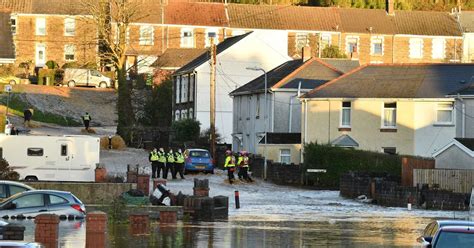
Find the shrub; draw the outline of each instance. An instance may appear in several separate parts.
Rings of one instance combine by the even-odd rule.
[[[19,174],[11,169],[8,162],[5,159],[1,158],[0,159],[0,179],[3,180],[19,180]]]
[[[58,69],[59,67],[58,63],[57,63],[54,61],[50,60],[46,62],[46,67],[47,65],[48,69]]]
[[[400,176],[401,172],[401,156],[381,153],[336,147],[328,145],[319,145],[315,143],[311,143],[304,146],[304,172],[308,169],[326,169],[327,173],[310,173],[307,175],[310,180],[318,182],[319,186],[333,188],[338,188],[339,184],[339,179],[341,175],[349,171],[374,172],[383,172],[395,176]]]
[[[40,69],[38,73],[38,85],[54,85],[56,81],[55,82],[55,78],[56,70],[52,69]]]
[[[200,132],[200,122],[196,120],[192,119],[182,119],[184,120],[175,121],[173,122],[171,127],[174,132],[175,136],[175,141],[180,142],[196,141],[198,139]]]
[[[69,62],[65,63],[62,67],[62,69],[71,68],[78,68],[78,64],[75,62]]]
[[[328,45],[330,46],[325,47],[322,51],[321,57],[326,58],[347,58],[347,55],[342,52],[339,48],[338,46]]]

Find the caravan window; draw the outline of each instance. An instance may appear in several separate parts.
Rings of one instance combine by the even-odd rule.
[[[68,154],[67,149],[67,145],[61,145],[61,156],[67,156],[67,152]]]
[[[43,149],[41,148],[28,148],[27,151],[27,155],[30,156],[43,156]]]

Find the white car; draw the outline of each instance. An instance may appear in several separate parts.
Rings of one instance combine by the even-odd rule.
[[[0,202],[11,196],[24,191],[35,190],[32,187],[25,184],[19,182],[13,181],[0,180]]]

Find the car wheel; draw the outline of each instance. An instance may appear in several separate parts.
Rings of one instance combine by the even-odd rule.
[[[75,82],[72,80],[68,82],[68,87],[75,87]]]
[[[31,182],[38,181],[38,178],[35,176],[27,176],[25,179],[25,181]]]
[[[107,88],[107,86],[106,82],[102,82],[99,84],[99,88]]]
[[[11,85],[15,85],[16,83],[16,81],[14,80],[10,80],[9,83]]]

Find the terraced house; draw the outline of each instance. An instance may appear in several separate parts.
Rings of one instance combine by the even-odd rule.
[[[216,36],[215,43],[222,42],[226,37],[238,35],[254,30],[282,30],[288,33],[288,55],[296,58],[301,57],[301,47],[310,46],[314,57],[326,57],[325,48],[330,45],[338,47],[347,57],[360,60],[360,64],[375,63],[411,63],[456,62],[461,61],[463,45],[463,35],[454,15],[442,12],[394,11],[392,0],[387,0],[387,9],[355,9],[290,6],[184,2],[178,1],[134,0],[142,6],[141,12],[147,14],[131,24],[127,32],[129,64],[134,65],[141,63],[144,70],[161,54],[168,48],[205,48],[210,46],[210,36]],[[26,60],[34,60],[35,65],[40,66],[47,60],[54,60],[60,64],[70,61],[86,62],[95,60],[98,50],[95,40],[96,28],[83,22],[84,17],[88,17],[88,10],[83,7],[80,0],[0,0],[0,8],[8,9],[11,13],[11,23],[16,49],[16,63]]]

